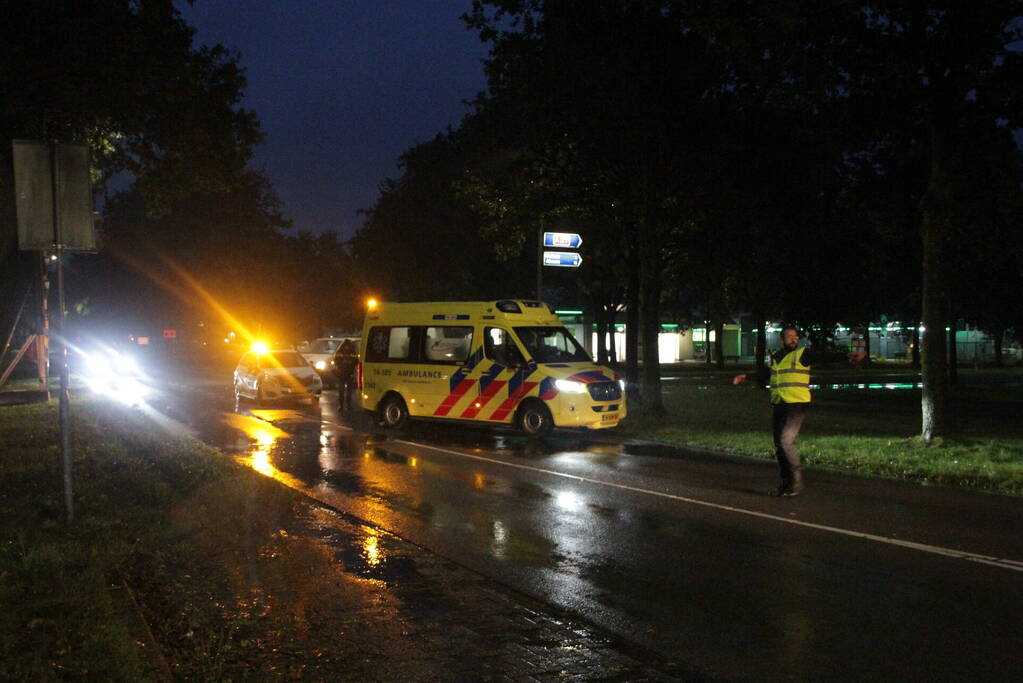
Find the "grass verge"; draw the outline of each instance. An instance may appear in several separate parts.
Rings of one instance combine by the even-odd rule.
[[[957,426],[956,435],[926,446],[920,439],[920,390],[821,390],[814,393],[813,407],[797,443],[807,466],[1011,494],[1023,495],[1023,394],[1016,388],[997,386],[956,387],[951,398]],[[663,392],[668,417],[645,415],[641,409],[633,410],[621,429],[622,435],[658,440],[774,460],[768,392],[749,386],[714,385],[706,387],[671,387]]]
[[[250,615],[233,597],[231,570],[240,563],[219,561],[232,553],[259,556],[247,545],[269,543],[290,517],[297,496],[197,442],[157,431],[140,413],[87,399],[73,402],[72,419],[76,521],[66,525],[56,423],[56,402],[2,408],[0,419],[0,680],[152,680],[162,678],[159,659],[146,654],[156,643],[144,643],[125,612],[124,583],[132,588],[175,677],[207,679],[235,678],[244,669],[235,653],[237,639],[229,638]]]

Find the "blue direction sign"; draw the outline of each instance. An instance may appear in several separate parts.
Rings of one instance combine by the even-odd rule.
[[[574,249],[579,247],[582,243],[582,239],[579,234],[571,233],[543,232],[543,247],[568,248]]]
[[[578,253],[572,252],[557,252],[543,251],[543,264],[546,266],[571,267],[579,267],[582,261],[582,257]]]

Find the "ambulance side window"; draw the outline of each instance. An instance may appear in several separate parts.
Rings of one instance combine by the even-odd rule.
[[[446,326],[444,327],[426,327],[424,337],[424,357],[426,361],[451,363],[458,362],[464,362],[468,357],[472,342],[473,327],[469,326]]]
[[[404,360],[409,359],[411,344],[411,328],[407,327],[392,327],[390,331],[390,336],[388,350],[388,360]]]
[[[410,353],[413,347],[412,340],[413,328],[406,326],[401,327],[376,327],[372,328],[368,337],[368,347],[366,351],[366,362],[376,362],[401,361],[410,359]]]

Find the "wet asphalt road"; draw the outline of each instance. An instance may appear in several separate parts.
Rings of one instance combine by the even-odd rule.
[[[729,679],[1011,679],[1023,668],[1023,539],[1023,500],[811,471],[807,495],[779,501],[763,494],[774,482],[770,463],[689,452],[649,443],[624,443],[610,435],[557,434],[542,443],[532,443],[512,433],[419,423],[398,434],[378,430],[360,413],[338,413],[335,392],[326,392],[318,405],[236,406],[223,387],[191,388],[171,395],[164,408],[210,443],[239,455],[249,465],[330,505],[671,658],[690,669]]]

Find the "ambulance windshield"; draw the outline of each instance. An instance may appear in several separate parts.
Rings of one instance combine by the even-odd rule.
[[[515,327],[514,331],[534,361],[544,363],[593,362],[589,355],[566,329],[562,327]]]

